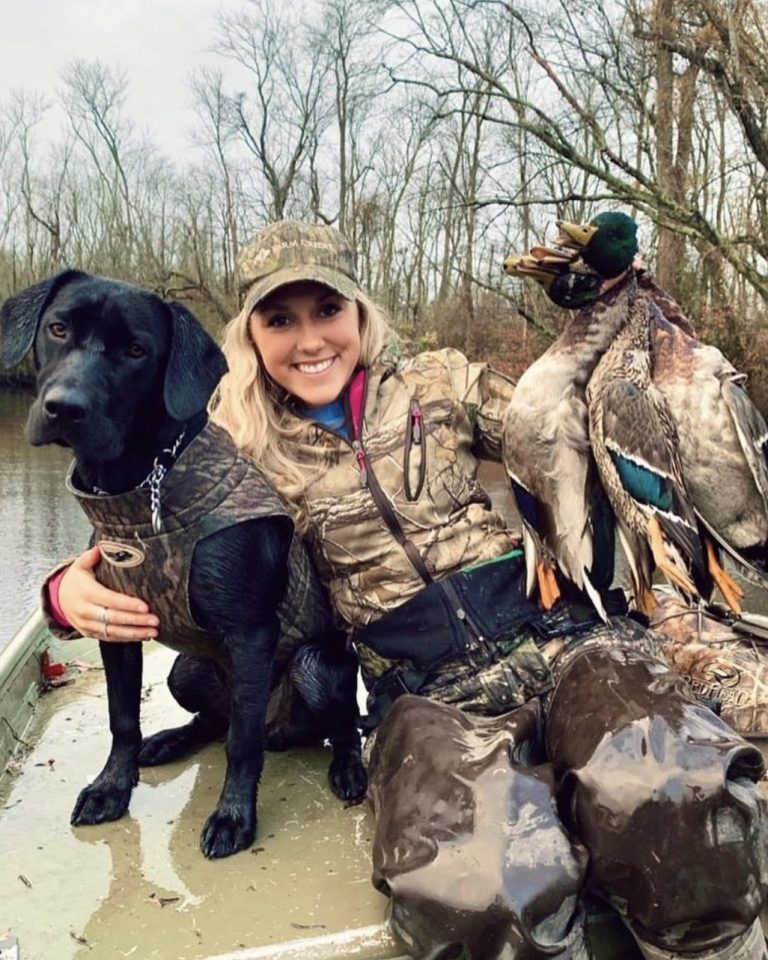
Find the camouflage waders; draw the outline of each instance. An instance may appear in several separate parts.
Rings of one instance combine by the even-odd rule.
[[[482,960],[532,960],[545,957],[586,958],[581,895],[587,888],[611,903],[651,957],[682,956],[756,958],[767,956],[756,919],[768,893],[767,808],[754,783],[763,773],[761,753],[695,700],[679,677],[646,652],[656,642],[629,618],[618,618],[610,626],[592,625],[561,643],[549,640],[544,651],[558,650],[551,667],[552,692],[500,716],[480,716],[424,697],[400,696],[376,733],[370,760],[369,791],[377,821],[374,843],[374,884],[390,896],[390,922],[414,958]]]
[[[651,632],[657,639],[657,655],[685,680],[698,698],[712,706],[733,729],[751,738],[768,738],[768,641],[764,619],[758,618],[757,630],[750,615],[746,614],[738,620],[716,619],[689,607],[671,593],[656,589],[655,593],[658,603],[651,616]]]

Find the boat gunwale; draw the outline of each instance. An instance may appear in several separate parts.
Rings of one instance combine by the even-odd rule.
[[[0,653],[0,702],[2,706],[0,736],[0,782],[5,778],[7,765],[19,749],[25,748],[24,736],[31,721],[42,689],[40,661],[45,650],[50,646],[51,638],[39,609],[29,616],[13,636],[8,644]],[[31,668],[32,658],[36,659],[35,668]]]

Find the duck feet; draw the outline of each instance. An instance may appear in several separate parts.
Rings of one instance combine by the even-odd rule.
[[[647,534],[655,565],[660,570],[670,583],[674,587],[691,597],[698,597],[698,592],[693,582],[685,571],[680,568],[669,556],[665,545],[665,541],[660,524],[657,518],[653,516],[648,519]]]
[[[724,569],[720,563],[714,546],[708,537],[705,541],[708,569],[726,604],[733,613],[740,615],[742,611],[741,601],[744,595],[742,590],[735,581]]]
[[[538,590],[541,603],[544,609],[548,610],[552,608],[561,595],[554,569],[545,561],[540,559],[536,561],[536,574],[538,586]]]

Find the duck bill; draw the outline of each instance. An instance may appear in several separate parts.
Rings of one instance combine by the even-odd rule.
[[[556,224],[562,235],[556,239],[556,244],[573,247],[580,249],[586,247],[599,228],[590,224],[577,224],[562,220],[557,220]]]
[[[561,246],[534,246],[528,254],[515,254],[508,257],[504,262],[504,270],[508,275],[533,278],[546,287],[551,283],[554,277],[568,271],[576,256],[572,250]]]
[[[571,246],[555,243],[550,246],[534,246],[529,252],[529,256],[546,266],[550,266],[561,272],[575,262],[579,255],[577,251]]]
[[[506,258],[503,265],[504,272],[510,276],[534,279],[546,289],[552,282],[558,271],[542,265],[541,261],[527,254],[515,254]]]

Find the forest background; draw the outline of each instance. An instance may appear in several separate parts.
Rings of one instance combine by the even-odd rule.
[[[357,250],[360,279],[415,348],[451,344],[517,375],[555,338],[568,318],[536,287],[503,276],[504,256],[554,237],[556,218],[584,221],[600,210],[620,208],[638,217],[644,260],[694,320],[701,338],[717,344],[750,378],[750,392],[765,412],[768,406],[768,5],[764,0],[551,0],[547,4],[498,0],[323,0],[301,6],[273,0],[245,0],[240,9],[220,12],[211,45],[219,65],[198,68],[189,83],[196,116],[192,147],[183,159],[170,159],[140,129],[126,107],[131,77],[101,60],[73,60],[63,72],[55,103],[25,88],[0,97],[0,299],[68,265],[131,281],[188,304],[215,335],[238,308],[237,250],[266,222],[288,216],[339,226]],[[63,112],[67,121],[55,138],[42,132],[52,108]]]

